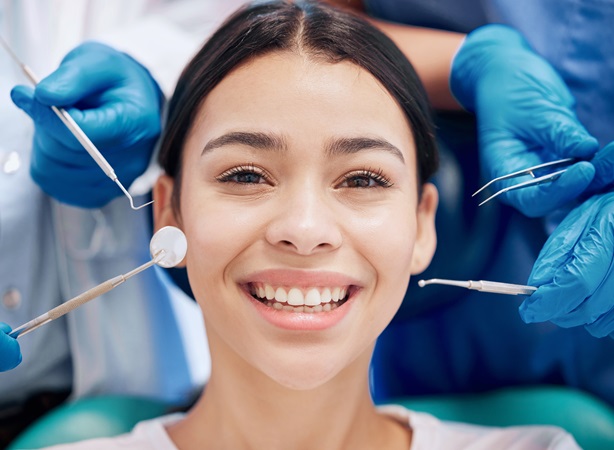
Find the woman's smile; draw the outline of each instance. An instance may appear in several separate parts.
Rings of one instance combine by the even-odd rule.
[[[250,303],[262,317],[275,326],[290,330],[321,330],[333,326],[343,318],[349,310],[351,301],[362,289],[356,281],[351,277],[332,272],[310,272],[289,270],[285,269],[261,271],[249,277],[249,281],[240,283],[242,291],[249,296]]]

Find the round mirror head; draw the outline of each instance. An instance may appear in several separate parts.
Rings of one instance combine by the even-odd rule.
[[[183,232],[178,228],[171,226],[166,226],[157,231],[153,236],[150,242],[150,252],[154,260],[161,250],[164,251],[163,255],[157,260],[156,264],[165,268],[170,268],[175,266],[183,260],[187,251],[187,241]]]

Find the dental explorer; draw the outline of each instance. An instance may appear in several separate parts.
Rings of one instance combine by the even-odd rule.
[[[153,203],[153,200],[137,207],[134,204],[133,198],[119,180],[112,167],[75,121],[64,108],[52,106],[50,107],[58,117],[94,160],[103,171],[112,181],[116,183],[129,200],[131,208],[135,211]],[[23,72],[35,87],[39,83],[39,79],[28,66],[21,61],[9,46],[2,36],[0,36],[0,43],[11,57],[20,67]]]
[[[9,333],[11,337],[18,338],[60,317],[95,298],[115,288],[130,278],[155,264],[165,268],[174,267],[182,261],[187,251],[187,240],[182,231],[175,227],[167,226],[155,233],[150,242],[150,252],[152,256],[152,260],[125,274],[121,274],[102,283],[16,328]]]
[[[428,280],[419,280],[417,284],[421,287],[433,284],[437,284],[461,287],[478,291],[511,295],[530,295],[537,290],[537,287],[531,286],[505,283],[488,281],[481,280],[477,281],[467,280],[469,281],[461,281],[435,278]]]

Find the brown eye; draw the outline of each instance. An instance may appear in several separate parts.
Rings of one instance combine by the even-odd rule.
[[[376,171],[368,170],[359,170],[361,171],[352,172],[344,176],[340,187],[355,188],[367,188],[388,187],[392,186],[392,182],[385,177],[381,172],[381,170]]]
[[[240,166],[234,167],[226,171],[217,177],[216,179],[221,182],[231,182],[239,184],[260,184],[268,182],[268,176],[264,171],[252,165],[245,166]]]

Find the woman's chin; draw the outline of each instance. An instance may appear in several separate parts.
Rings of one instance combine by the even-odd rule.
[[[289,390],[304,391],[316,389],[333,379],[339,372],[339,367],[326,367],[321,364],[316,364],[311,363],[307,364],[294,364],[291,366],[286,365],[282,367],[270,368],[265,371],[265,375],[280,386]]]

